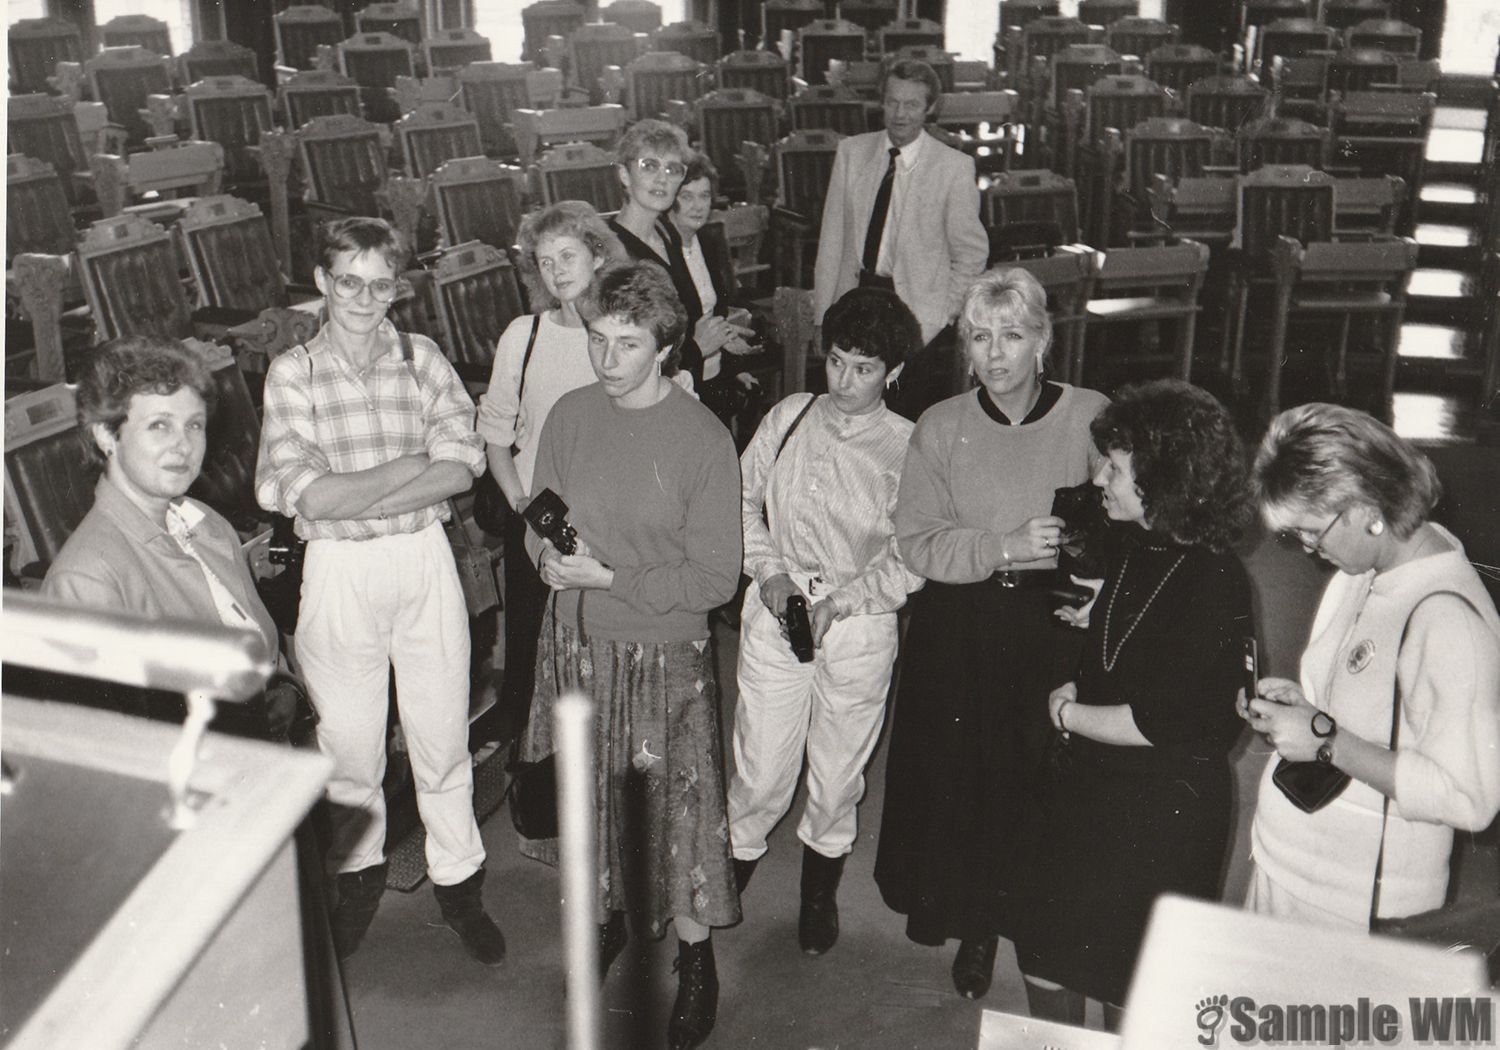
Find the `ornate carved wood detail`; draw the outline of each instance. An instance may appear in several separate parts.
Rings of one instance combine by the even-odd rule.
[[[164,94],[152,94],[147,97],[146,108],[140,112],[150,126],[155,136],[177,138],[177,123],[181,115],[180,97]]]
[[[36,363],[37,378],[49,382],[61,382],[66,380],[60,320],[63,295],[69,281],[69,262],[66,256],[23,253],[17,255],[12,262],[10,281],[16,291],[22,312],[32,323],[37,356]]]
[[[122,214],[128,195],[128,167],[123,157],[109,154],[94,154],[90,158],[94,189],[104,216],[108,218]]]
[[[87,79],[82,62],[58,62],[55,74],[47,78],[48,82],[65,99],[71,104],[76,104],[82,101],[86,91]]]
[[[254,320],[229,328],[227,334],[241,352],[259,355],[268,361],[286,349],[304,343],[315,335],[319,326],[318,313],[282,307],[273,307],[262,311]]]
[[[425,180],[393,175],[388,181],[385,190],[386,200],[393,216],[394,223],[409,245],[415,245],[417,231],[425,199],[428,193],[428,184]]]
[[[266,175],[270,193],[272,232],[276,243],[279,263],[283,273],[291,273],[291,243],[288,181],[297,148],[296,135],[285,132],[271,132],[262,135],[258,147],[261,163]]]

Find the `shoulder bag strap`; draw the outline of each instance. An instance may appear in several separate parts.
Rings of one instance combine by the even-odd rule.
[[[818,400],[815,393],[794,418],[790,425],[784,433],[778,446],[771,466],[767,471],[762,504],[762,515],[763,521],[769,529],[768,506],[767,498],[769,490],[771,477],[776,464],[790,439]]]
[[[1464,595],[1455,590],[1436,591],[1424,596],[1412,609],[1404,625],[1396,654],[1397,673],[1393,674],[1394,686],[1392,721],[1389,748],[1394,756],[1397,751],[1402,701],[1402,694],[1399,679],[1399,664],[1400,654],[1410,628],[1411,620],[1424,601],[1438,595],[1450,595],[1458,598],[1473,608],[1473,603]],[[1389,795],[1383,795],[1380,843],[1373,883],[1372,896],[1368,925],[1373,928],[1377,922],[1382,882],[1385,841],[1391,799]]]
[[[539,329],[541,314],[539,313],[533,316],[533,322],[523,360],[517,396],[518,416],[520,408],[521,400],[524,395],[524,390],[528,366],[532,356]]]

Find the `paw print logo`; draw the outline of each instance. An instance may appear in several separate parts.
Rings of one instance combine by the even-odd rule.
[[[1201,1045],[1212,1048],[1217,1047],[1219,1032],[1227,1017],[1225,1008],[1229,1001],[1227,995],[1220,994],[1207,997],[1198,1002],[1195,1020],[1200,1030],[1198,1041]]]

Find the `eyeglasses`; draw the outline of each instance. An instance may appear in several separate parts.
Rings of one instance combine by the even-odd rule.
[[[634,166],[645,175],[652,176],[664,171],[669,178],[676,179],[684,178],[686,172],[686,166],[680,162],[670,161],[664,164],[655,158],[649,157],[638,157],[633,162]]]
[[[359,297],[364,290],[368,289],[373,299],[381,303],[388,303],[406,294],[411,290],[408,282],[403,279],[393,279],[379,278],[367,281],[351,273],[333,275],[333,288],[338,298],[351,300]]]
[[[1324,542],[1333,528],[1342,517],[1344,511],[1340,510],[1335,516],[1317,535],[1310,543],[1305,537],[1303,530],[1296,529],[1286,530],[1282,533],[1288,540],[1296,542],[1309,554],[1320,554]]]

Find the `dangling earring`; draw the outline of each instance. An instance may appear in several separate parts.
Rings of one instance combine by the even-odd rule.
[[[1385,530],[1385,523],[1382,519],[1377,519],[1368,525],[1368,532],[1373,536],[1381,536]]]

